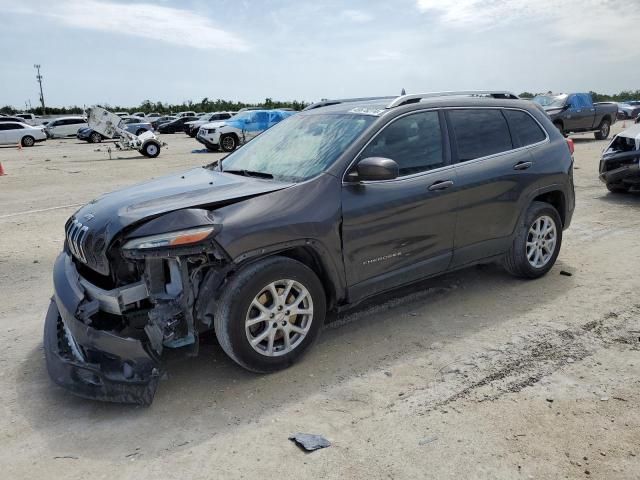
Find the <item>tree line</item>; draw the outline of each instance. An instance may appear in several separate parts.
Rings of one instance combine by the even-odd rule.
[[[625,90],[615,94],[604,94],[592,91],[589,92],[592,96],[594,102],[603,102],[607,101],[618,102],[622,102],[632,100],[640,100],[640,90]],[[535,93],[527,92],[523,92],[518,95],[522,98],[532,98],[538,95],[544,95],[552,92],[545,92]]]
[[[295,100],[289,101],[275,100],[267,97],[263,102],[251,103],[218,99],[210,99],[206,97],[199,102],[189,100],[180,104],[172,104],[164,102],[154,102],[150,100],[144,100],[140,105],[129,106],[102,104],[97,105],[113,112],[120,111],[126,111],[130,113],[136,112],[168,114],[183,111],[209,112],[220,111],[237,111],[242,108],[253,107],[268,109],[289,108],[296,110],[301,110],[307,106],[307,102]],[[64,107],[46,107],[46,115],[79,114],[84,112],[84,107],[75,105]],[[21,112],[32,113],[38,115],[42,114],[41,108],[37,107],[26,110],[7,105],[0,108],[0,113],[9,115]]]

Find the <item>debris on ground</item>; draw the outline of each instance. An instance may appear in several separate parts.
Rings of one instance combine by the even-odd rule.
[[[331,446],[331,443],[325,438],[319,435],[302,433],[297,433],[289,437],[289,439],[298,445],[302,449],[309,452],[324,448]]]
[[[566,276],[570,276],[569,277],[573,275],[572,273],[564,270],[561,270],[560,273],[560,275]]]
[[[418,444],[422,446],[433,442],[437,440],[438,438],[437,436],[433,436],[431,437],[427,437],[419,441]]]

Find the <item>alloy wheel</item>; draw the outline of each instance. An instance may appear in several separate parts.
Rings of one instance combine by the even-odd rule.
[[[255,296],[250,305],[245,318],[245,330],[247,339],[254,350],[262,355],[273,357],[285,355],[291,352],[302,343],[310,329],[313,319],[313,303],[311,295],[307,288],[299,282],[291,279],[282,279],[270,283],[266,286]]]
[[[544,268],[553,256],[557,242],[557,228],[554,220],[550,217],[545,215],[537,218],[530,227],[527,235],[526,246],[526,254],[529,264],[535,268]]]

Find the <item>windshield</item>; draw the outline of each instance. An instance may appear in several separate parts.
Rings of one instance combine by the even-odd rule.
[[[263,133],[226,158],[221,163],[222,170],[248,171],[271,175],[278,180],[300,181],[312,178],[328,168],[337,158],[377,117],[356,115],[314,114],[292,116]]]
[[[560,95],[539,95],[533,98],[533,102],[537,103],[543,107],[555,107],[560,108],[564,106],[565,102],[568,97],[565,93]]]

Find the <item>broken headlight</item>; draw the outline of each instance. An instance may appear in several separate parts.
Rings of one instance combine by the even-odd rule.
[[[131,250],[150,249],[191,245],[202,241],[209,237],[216,229],[212,226],[208,226],[160,234],[133,239],[126,242],[122,248],[126,250]]]

